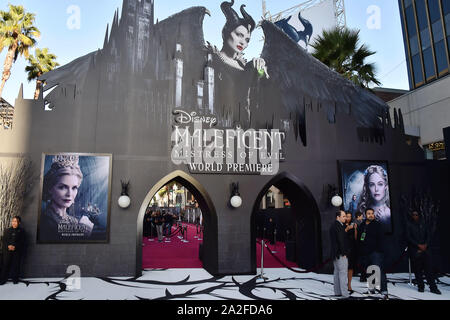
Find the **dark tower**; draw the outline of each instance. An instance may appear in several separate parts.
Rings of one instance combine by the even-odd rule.
[[[131,71],[138,72],[144,68],[149,47],[151,29],[154,24],[154,0],[123,0],[122,17],[120,21],[120,29],[122,34],[125,34],[127,44],[126,49]]]

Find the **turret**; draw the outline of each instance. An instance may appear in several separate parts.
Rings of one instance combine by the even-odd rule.
[[[176,44],[175,62],[176,74],[176,99],[175,106],[179,108],[180,107],[182,106],[183,83],[183,69],[184,65],[183,62],[182,45],[180,44]]]
[[[126,38],[126,55],[129,60],[127,62],[133,72],[140,72],[145,65],[149,47],[149,41],[151,29],[154,24],[154,0],[124,0],[122,10],[122,16],[120,23],[121,34]]]
[[[208,54],[207,63],[204,72],[204,79],[206,83],[206,87],[207,93],[206,92],[207,99],[207,103],[206,108],[212,115],[214,112],[214,100],[215,78],[215,72],[213,67],[212,66],[212,54]]]

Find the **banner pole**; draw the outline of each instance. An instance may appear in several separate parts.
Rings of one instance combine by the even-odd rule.
[[[265,242],[263,238],[261,241],[261,272],[259,277],[257,278],[259,279],[268,280],[268,278],[264,277],[264,252]]]
[[[278,253],[277,248],[277,230],[275,229],[274,231],[274,235],[275,249],[275,250],[271,252],[273,253]]]
[[[408,261],[409,265],[409,285],[412,286],[412,279],[411,264],[411,260],[409,257]]]

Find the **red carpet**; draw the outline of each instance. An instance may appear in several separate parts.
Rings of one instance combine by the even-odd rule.
[[[157,237],[154,238],[154,241],[149,241],[149,238],[143,238],[143,269],[158,269],[197,268],[203,268],[202,263],[199,259],[199,244],[203,242],[194,237],[198,235],[197,234],[195,225],[183,224],[183,226],[188,226],[187,239],[189,242],[185,243],[177,237],[182,235],[179,233],[175,236],[168,239],[170,243],[165,242],[166,237],[162,243],[158,242]],[[176,227],[174,226],[171,231],[176,233]]]
[[[267,245],[271,250],[274,254],[283,264],[278,261],[271,255],[267,248],[265,248],[264,255],[264,268],[283,268],[286,266],[293,268],[297,268],[299,266],[295,262],[291,262],[286,260],[286,253],[285,244],[282,242],[277,242],[277,245],[271,245],[267,243]],[[261,239],[257,239],[257,246],[256,250],[257,262],[257,267],[260,268],[261,266]]]
[[[166,237],[162,243],[159,243],[156,237],[151,241],[144,237],[143,242],[143,269],[154,269],[203,268],[202,263],[199,259],[199,244],[203,242],[194,237],[197,236],[196,225],[187,224],[182,224],[188,227],[187,238],[189,242],[185,243],[179,238],[180,234],[170,238],[170,243],[166,242]],[[276,246],[272,245],[268,245],[272,251],[278,251],[275,254],[279,260],[283,261],[284,264],[290,267],[297,267],[297,263],[286,261],[285,255],[285,248],[284,243],[278,242]],[[265,248],[264,257],[264,268],[283,268],[284,266],[278,261]],[[261,249],[260,240],[258,239],[259,244],[257,244],[256,252],[257,260],[257,267],[261,268]],[[172,232],[177,231],[174,225]]]

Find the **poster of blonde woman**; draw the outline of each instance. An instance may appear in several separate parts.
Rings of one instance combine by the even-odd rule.
[[[387,162],[373,161],[339,161],[341,180],[341,184],[344,203],[344,211],[352,213],[353,218],[359,212],[365,214],[366,209],[370,208],[374,210],[376,219],[383,224],[385,231],[389,233],[392,232],[391,205],[390,201],[389,180],[388,166]]]
[[[112,155],[60,153],[61,154],[43,154],[41,176],[41,204],[39,212],[39,217],[37,237],[38,243],[107,243],[109,236],[109,224],[111,176]]]

